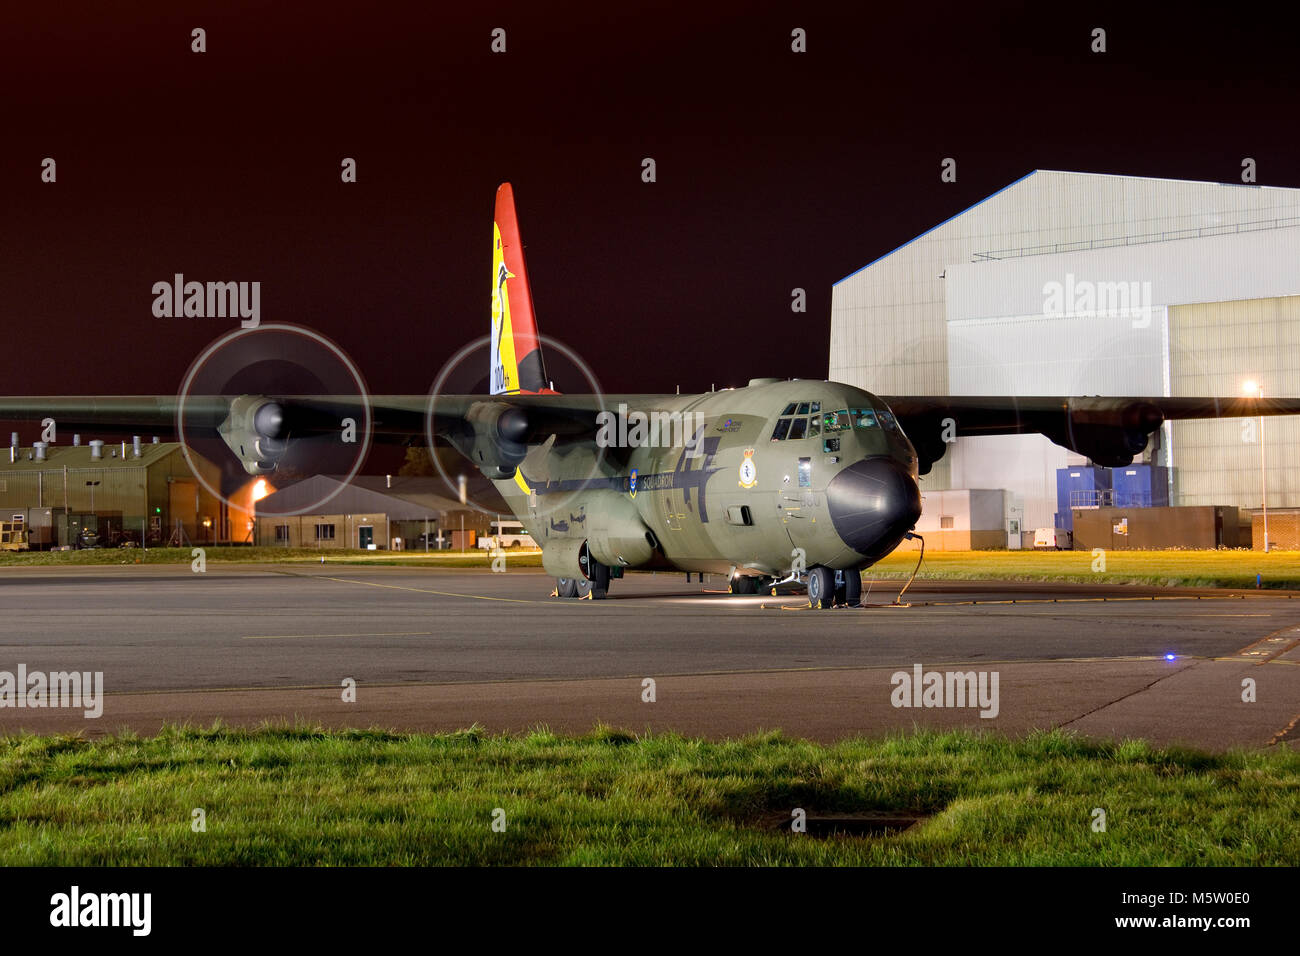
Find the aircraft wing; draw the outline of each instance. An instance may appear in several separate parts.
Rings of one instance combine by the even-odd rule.
[[[43,423],[52,418],[59,435],[96,429],[119,433],[134,430],[177,434],[182,426],[187,438],[220,436],[250,474],[262,474],[271,470],[293,440],[341,435],[349,419],[362,434],[368,425],[372,442],[402,444],[423,442],[430,433],[450,442],[477,463],[510,473],[529,449],[555,436],[558,444],[595,441],[601,410],[625,402],[637,407],[654,406],[662,396],[626,395],[444,395],[431,402],[429,395],[370,396],[365,403],[357,396],[301,395],[188,396],[183,400],[175,396],[30,396],[0,397],[0,421]]]
[[[893,411],[916,448],[922,475],[943,456],[948,441],[953,437],[1037,433],[1104,466],[1117,467],[1127,465],[1146,448],[1149,436],[1167,420],[1251,417],[1261,415],[1300,414],[1300,398],[1211,397],[917,396],[880,396]]]

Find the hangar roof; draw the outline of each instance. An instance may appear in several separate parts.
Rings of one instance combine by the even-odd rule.
[[[180,443],[142,443],[140,459],[132,457],[132,447],[129,442],[126,447],[126,458],[121,457],[121,443],[104,444],[101,459],[91,459],[91,449],[86,443],[79,446],[63,445],[52,445],[46,449],[46,459],[42,461],[36,460],[33,447],[19,447],[16,460],[11,463],[8,455],[0,448],[0,471],[41,471],[64,467],[83,469],[123,469],[148,467],[167,457],[181,448]]]
[[[1257,222],[1263,226],[1295,225],[1300,208],[1300,189],[1239,183],[1229,183],[1038,169],[1030,172],[880,256],[832,284],[836,287],[875,265],[979,210],[979,221],[968,226],[969,235],[953,233],[949,238],[976,240],[976,245],[949,261],[969,261],[972,254],[977,258],[1000,258],[1050,251],[1068,251],[1058,245],[1077,245],[1081,239],[1090,249],[1110,244],[1122,245],[1239,231]],[[979,242],[994,240],[994,251]]]
[[[262,498],[256,505],[257,516],[271,518],[309,508],[313,514],[385,514],[392,520],[416,520],[448,513],[469,510],[469,506],[434,492],[444,487],[440,479],[425,477],[392,476],[390,488],[387,476],[357,476],[348,481],[342,476],[313,476]],[[315,504],[330,494],[335,496],[317,508]]]

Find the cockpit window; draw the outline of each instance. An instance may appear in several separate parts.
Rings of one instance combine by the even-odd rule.
[[[897,430],[898,426],[891,412],[882,410],[877,413],[881,422],[886,429],[892,431]]]
[[[823,431],[829,432],[845,430],[853,427],[849,411],[829,412],[823,416],[821,412],[821,402],[808,402],[789,403],[783,411],[772,433],[771,441],[792,440],[820,436]]]
[[[871,409],[853,409],[852,414],[853,424],[855,428],[864,429],[877,427],[877,421],[875,412]]]

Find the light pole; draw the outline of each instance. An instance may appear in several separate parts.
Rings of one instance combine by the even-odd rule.
[[[1264,538],[1263,547],[1264,553],[1269,553],[1269,546],[1267,513],[1265,455],[1264,418],[1262,406],[1263,392],[1263,386],[1252,381],[1247,381],[1242,388],[1247,394],[1251,394],[1259,400],[1258,406],[1260,414],[1259,435],[1261,450],[1261,493],[1263,534]]]

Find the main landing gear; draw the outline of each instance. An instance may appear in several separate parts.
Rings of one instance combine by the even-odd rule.
[[[741,575],[732,578],[730,585],[730,593],[736,595],[755,595],[763,592],[766,579],[757,576]]]
[[[567,598],[602,600],[606,598],[610,584],[611,575],[609,567],[592,559],[591,564],[591,577],[557,578],[555,591],[552,596]]]

